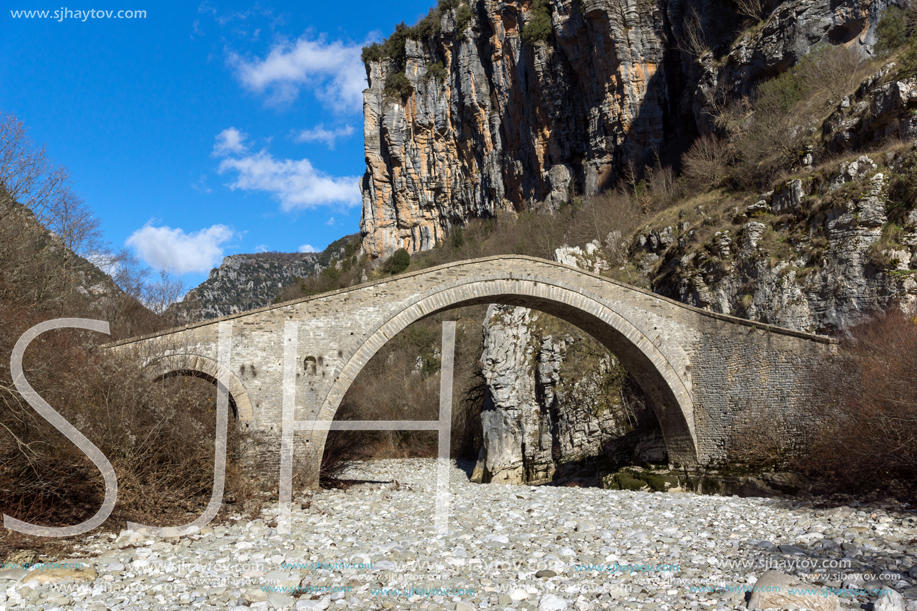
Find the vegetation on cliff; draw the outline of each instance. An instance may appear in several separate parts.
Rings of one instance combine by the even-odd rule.
[[[408,40],[428,41],[442,34],[442,19],[446,12],[450,12],[454,21],[456,35],[460,38],[474,18],[474,11],[467,2],[460,0],[440,0],[437,6],[430,9],[429,14],[410,27],[403,22],[397,25],[393,33],[381,43],[372,43],[363,48],[362,55],[363,62],[368,65],[375,62],[387,62],[389,66],[384,87],[387,94],[403,98],[409,96],[413,91],[413,86],[405,75],[407,59],[406,44]],[[441,80],[446,74],[441,62],[437,70],[435,61],[432,76]]]
[[[531,15],[529,19],[523,27],[522,34],[522,40],[529,44],[534,44],[538,42],[545,41],[553,34],[553,26],[551,20],[550,8],[546,0],[534,0],[531,11]]]

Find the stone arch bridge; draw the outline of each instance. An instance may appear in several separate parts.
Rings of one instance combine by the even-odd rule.
[[[280,441],[284,421],[284,361],[295,364],[295,387],[285,399],[297,422],[332,420],[351,383],[376,352],[404,328],[425,316],[468,305],[498,303],[528,307],[562,318],[589,333],[616,355],[649,397],[661,425],[671,462],[689,467],[723,459],[733,431],[740,422],[783,427],[779,435],[794,435],[792,418],[773,418],[774,410],[789,416],[812,399],[810,375],[818,363],[835,349],[834,340],[700,310],[643,290],[559,263],[522,256],[503,256],[455,263],[175,329],[156,335],[126,340],[110,346],[142,352],[157,376],[188,374],[217,379],[219,323],[232,322],[229,393],[250,465],[272,470],[280,465]],[[328,430],[298,426],[297,448],[310,447],[312,460],[320,460]],[[296,338],[284,338],[290,322],[296,322]],[[288,340],[296,347],[291,362]]]

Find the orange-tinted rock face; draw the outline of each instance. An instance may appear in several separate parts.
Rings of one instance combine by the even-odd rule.
[[[370,87],[364,94],[366,174],[363,183],[362,248],[372,257],[386,257],[399,247],[414,252],[431,248],[455,226],[505,210],[554,209],[577,194],[593,194],[613,184],[627,166],[639,169],[657,159],[672,164],[697,133],[709,130],[708,105],[723,90],[746,95],[761,77],[790,66],[818,41],[867,45],[874,41],[873,25],[888,0],[796,0],[778,3],[766,26],[743,35],[742,18],[733,13],[733,3],[719,0],[547,0],[554,32],[545,41],[529,44],[522,41],[524,26],[533,19],[532,0],[487,0],[472,2],[476,14],[464,32],[456,32],[454,11],[443,11],[441,32],[429,40],[407,40],[405,74],[415,90],[407,97],[387,95],[383,86],[394,65],[385,60],[367,65]],[[710,52],[699,58],[686,50],[685,25],[696,11]],[[428,69],[437,61],[445,67],[445,79],[431,76]]]
[[[657,10],[619,14],[596,2],[584,15],[577,7],[578,1],[556,2],[553,8],[554,35],[547,41],[532,45],[521,42],[521,27],[530,17],[531,1],[486,1],[467,30],[456,34],[452,12],[443,15],[443,32],[430,41],[408,41],[406,75],[415,88],[408,98],[386,96],[382,88],[391,65],[375,62],[368,67],[370,86],[364,97],[367,172],[364,181],[363,235],[365,252],[378,258],[403,247],[413,252],[433,247],[451,228],[472,218],[492,216],[502,210],[524,210],[539,206],[554,209],[577,193],[593,192],[614,178],[627,139],[637,139],[640,149],[663,145],[665,130],[651,125],[661,120],[661,112],[640,108],[648,97],[656,104],[670,101],[663,90],[649,96],[666,48],[653,24],[663,21]],[[428,66],[442,61],[448,76],[443,80],[427,77]]]

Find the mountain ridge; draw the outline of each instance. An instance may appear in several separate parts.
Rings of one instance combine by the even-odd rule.
[[[314,253],[286,253],[274,252],[227,255],[217,268],[212,269],[207,280],[189,291],[181,305],[190,318],[199,319],[216,318],[270,305],[283,289],[293,284],[297,279],[317,275],[333,265],[337,266],[344,255],[347,245],[358,236],[349,235],[336,240],[323,251]]]

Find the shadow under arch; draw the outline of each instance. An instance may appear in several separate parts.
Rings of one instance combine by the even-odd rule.
[[[216,387],[219,373],[219,365],[215,360],[197,355],[171,355],[151,360],[145,367],[157,382],[172,377],[186,376],[204,379]],[[229,371],[229,404],[232,412],[240,426],[249,427],[254,423],[254,413],[252,403],[246,388],[238,377]]]
[[[651,400],[654,412],[660,423],[671,462],[683,465],[697,464],[697,439],[695,431],[693,400],[689,389],[672,365],[647,336],[601,298],[581,290],[574,290],[542,278],[523,278],[509,280],[503,276],[462,281],[422,296],[398,314],[376,327],[365,342],[352,354],[341,369],[321,406],[318,421],[332,421],[347,391],[359,373],[382,346],[412,323],[431,315],[465,306],[494,303],[525,307],[541,311],[571,323],[591,335],[615,355]],[[322,456],[327,433],[317,433],[315,450]]]

